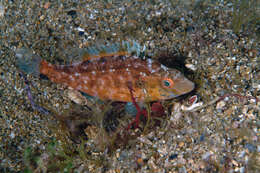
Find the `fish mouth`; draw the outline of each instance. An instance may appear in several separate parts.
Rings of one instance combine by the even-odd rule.
[[[176,81],[172,89],[173,91],[173,96],[174,94],[176,98],[176,94],[178,96],[191,92],[195,87],[194,83],[187,79],[181,79],[183,80],[179,80],[177,83]]]

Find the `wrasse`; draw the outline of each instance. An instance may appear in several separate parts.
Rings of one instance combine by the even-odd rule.
[[[108,100],[126,102],[132,102],[131,92],[129,90],[129,85],[130,85],[137,102],[148,102],[169,99],[188,93],[194,89],[194,83],[189,80],[180,72],[178,70],[169,68],[152,59],[142,59],[137,55],[140,51],[139,46],[136,42],[123,42],[119,44],[114,44],[111,46],[101,46],[97,48],[92,48],[86,49],[86,53],[81,57],[81,61],[79,62],[67,65],[57,65],[49,63],[38,56],[29,53],[23,49],[17,50],[16,54],[17,58],[17,66],[22,70],[30,74],[38,75],[41,74],[46,75],[51,81],[65,85],[87,94],[98,98],[102,100]],[[136,53],[136,55],[133,54],[133,49]]]

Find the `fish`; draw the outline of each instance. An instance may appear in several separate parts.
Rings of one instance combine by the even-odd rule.
[[[179,71],[173,68],[169,68],[155,60],[150,58],[140,58],[140,53],[141,51],[139,43],[132,41],[124,41],[124,42],[113,44],[109,46],[101,45],[101,46],[86,48],[79,61],[74,63],[61,65],[55,64],[51,64],[37,55],[31,53],[27,50],[22,48],[16,51],[17,63],[18,68],[28,74],[32,74],[36,76],[41,74],[47,76],[52,82],[64,85],[102,100],[107,100],[123,102],[132,102],[131,92],[129,90],[129,86],[133,90],[134,97],[137,102],[151,102],[171,99],[190,92],[194,89],[194,83],[187,78]]]

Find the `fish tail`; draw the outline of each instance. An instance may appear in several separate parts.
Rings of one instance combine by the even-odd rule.
[[[37,55],[33,54],[30,50],[25,48],[21,48],[21,49],[16,50],[16,65],[19,69],[27,74],[31,74],[35,76],[39,76],[40,74],[40,68],[41,58]]]

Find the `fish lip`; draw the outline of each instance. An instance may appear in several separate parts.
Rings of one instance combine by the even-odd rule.
[[[175,98],[181,96],[179,95],[178,95],[171,93],[168,97],[167,99],[170,99]]]

